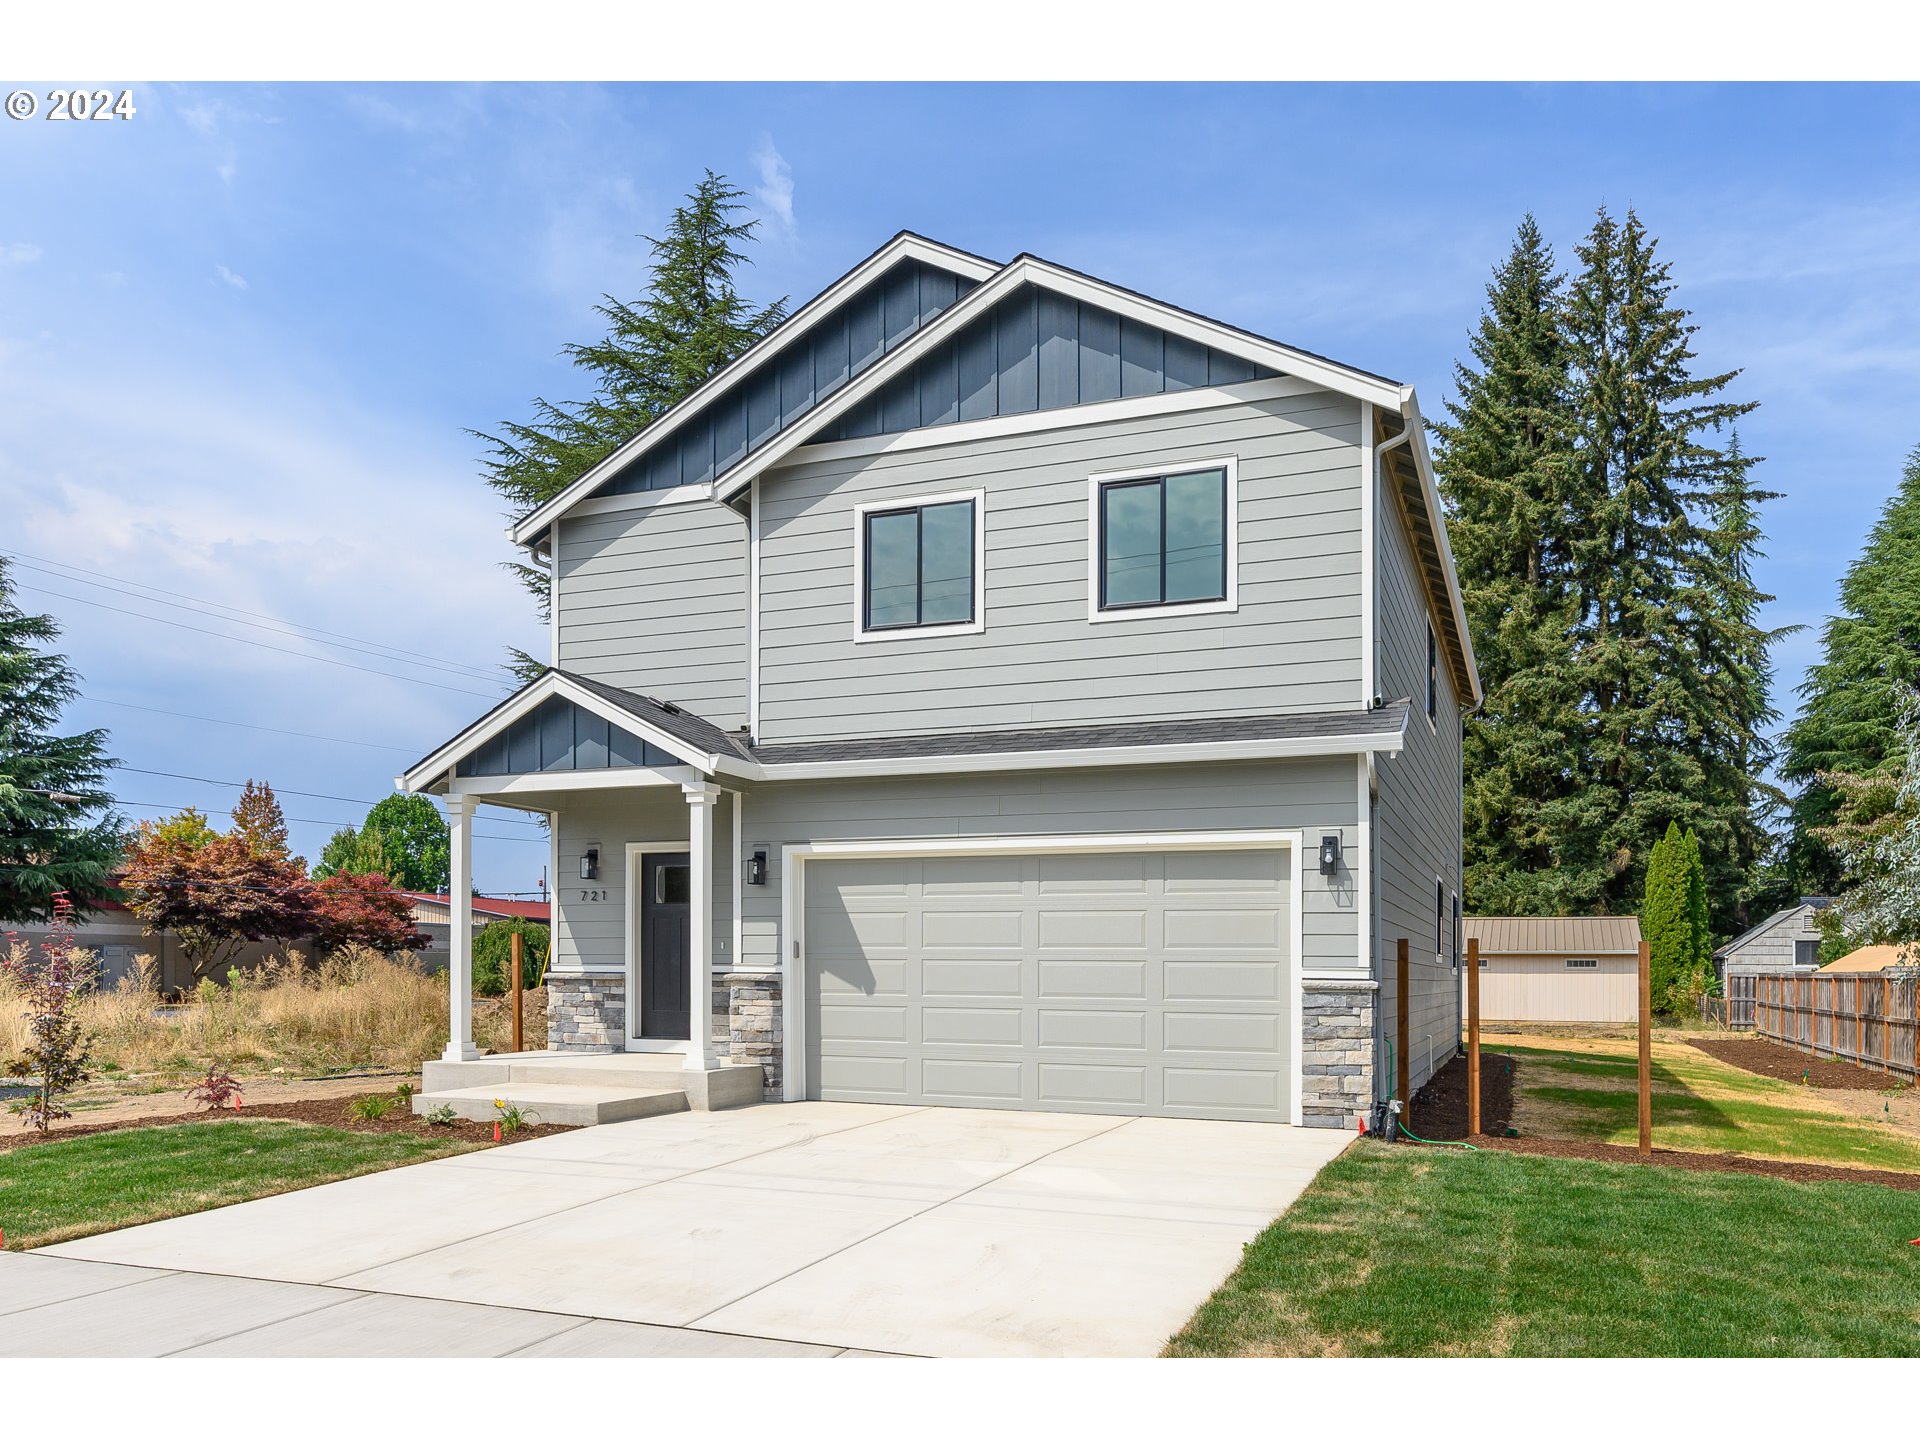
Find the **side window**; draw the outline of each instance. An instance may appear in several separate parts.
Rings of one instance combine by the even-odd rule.
[[[1435,957],[1437,963],[1446,957],[1447,946],[1448,912],[1444,882],[1436,881],[1436,946]]]
[[[1091,618],[1100,621],[1157,613],[1228,610],[1235,606],[1234,465],[1226,461],[1169,473],[1137,472],[1093,477],[1091,484],[1090,562]]]
[[[1437,719],[1438,680],[1438,657],[1436,636],[1429,621],[1427,629],[1427,667],[1426,712],[1430,722]]]
[[[1460,965],[1463,951],[1461,909],[1459,896],[1455,894],[1452,899],[1452,968],[1457,971]]]
[[[878,504],[860,507],[857,513],[858,637],[863,638],[920,633],[971,633],[983,628],[979,572],[984,496],[941,496],[910,504]]]

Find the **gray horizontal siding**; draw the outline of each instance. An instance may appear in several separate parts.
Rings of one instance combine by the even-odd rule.
[[[810,460],[780,468],[761,481],[760,740],[770,742],[1057,723],[1089,723],[1352,708],[1357,694],[1360,659],[1358,404],[1315,394],[893,453]],[[1087,609],[1088,476],[1096,472],[1185,463],[1232,454],[1239,464],[1239,607],[1237,612],[1091,623]],[[984,634],[854,643],[855,506],[973,487],[986,491]]]
[[[1409,1077],[1415,1089],[1456,1051],[1460,1032],[1459,985],[1450,912],[1461,885],[1460,712],[1450,673],[1442,651],[1436,723],[1428,722],[1425,704],[1428,604],[1398,508],[1383,494],[1377,530],[1376,688],[1384,699],[1411,698],[1404,750],[1378,760],[1378,805],[1383,1037],[1394,1037],[1397,1023],[1394,972],[1396,943],[1403,936],[1410,940]],[[1436,877],[1446,886],[1448,926],[1444,944],[1437,952]]]
[[[556,525],[560,569],[558,626],[560,667],[608,684],[675,703],[727,730],[746,724],[746,527],[734,511],[717,504],[693,501],[601,516],[568,519]]]

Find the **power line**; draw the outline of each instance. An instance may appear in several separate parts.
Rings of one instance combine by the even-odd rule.
[[[497,701],[500,695],[478,692],[426,679],[367,667],[336,658],[269,644],[263,641],[233,635],[142,612],[106,604],[95,600],[52,591],[40,585],[24,584],[18,588],[38,594],[89,605],[112,612],[143,619],[235,643],[251,645],[262,649],[383,677]]]
[[[140,808],[164,812],[177,812],[184,809],[199,807],[176,804],[163,804],[152,802],[136,802],[117,798],[112,802],[115,806],[125,808]],[[336,829],[352,825],[352,821],[345,819],[321,819],[309,817],[291,817],[283,814],[282,818],[286,823],[332,827]],[[549,844],[548,838],[540,837],[528,837],[475,830],[476,838],[522,843]]]
[[[61,561],[13,550],[1,552],[12,556],[26,569],[109,591],[121,595],[247,625],[295,638],[330,637],[321,643],[339,642],[341,648],[353,649],[382,658],[414,662],[476,679],[497,680],[499,669],[445,660],[386,642],[335,632],[213,601],[206,598],[105,574]],[[178,604],[159,596],[172,596],[189,604]]]
[[[137,710],[205,723],[213,723],[312,740],[384,750],[415,756],[422,754],[422,748],[415,746],[404,747],[316,734],[235,721],[226,718],[201,716],[128,702],[122,702],[84,694],[76,698],[82,703],[93,703]]]
[[[184,780],[197,783],[245,790],[247,782],[234,782],[171,772],[162,772],[116,763],[113,768],[144,775]],[[276,795],[282,794],[371,806],[380,802],[336,795],[271,787]],[[501,823],[515,823],[540,827],[541,822],[534,820],[522,820],[515,817],[497,816],[492,818]]]

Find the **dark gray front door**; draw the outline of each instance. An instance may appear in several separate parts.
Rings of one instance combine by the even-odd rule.
[[[689,980],[690,951],[689,856],[685,853],[649,853],[642,857],[641,874],[640,1039],[690,1039]]]

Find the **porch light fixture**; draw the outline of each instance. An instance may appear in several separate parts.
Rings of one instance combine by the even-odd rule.
[[[752,885],[765,885],[767,877],[767,850],[761,849],[752,852],[749,858],[747,870],[747,882]]]
[[[1322,874],[1332,874],[1339,868],[1342,846],[1341,837],[1337,832],[1321,836],[1319,852],[1319,869]]]
[[[597,848],[588,848],[582,855],[580,865],[580,879],[587,881],[597,880],[598,876],[598,870],[599,852]]]

